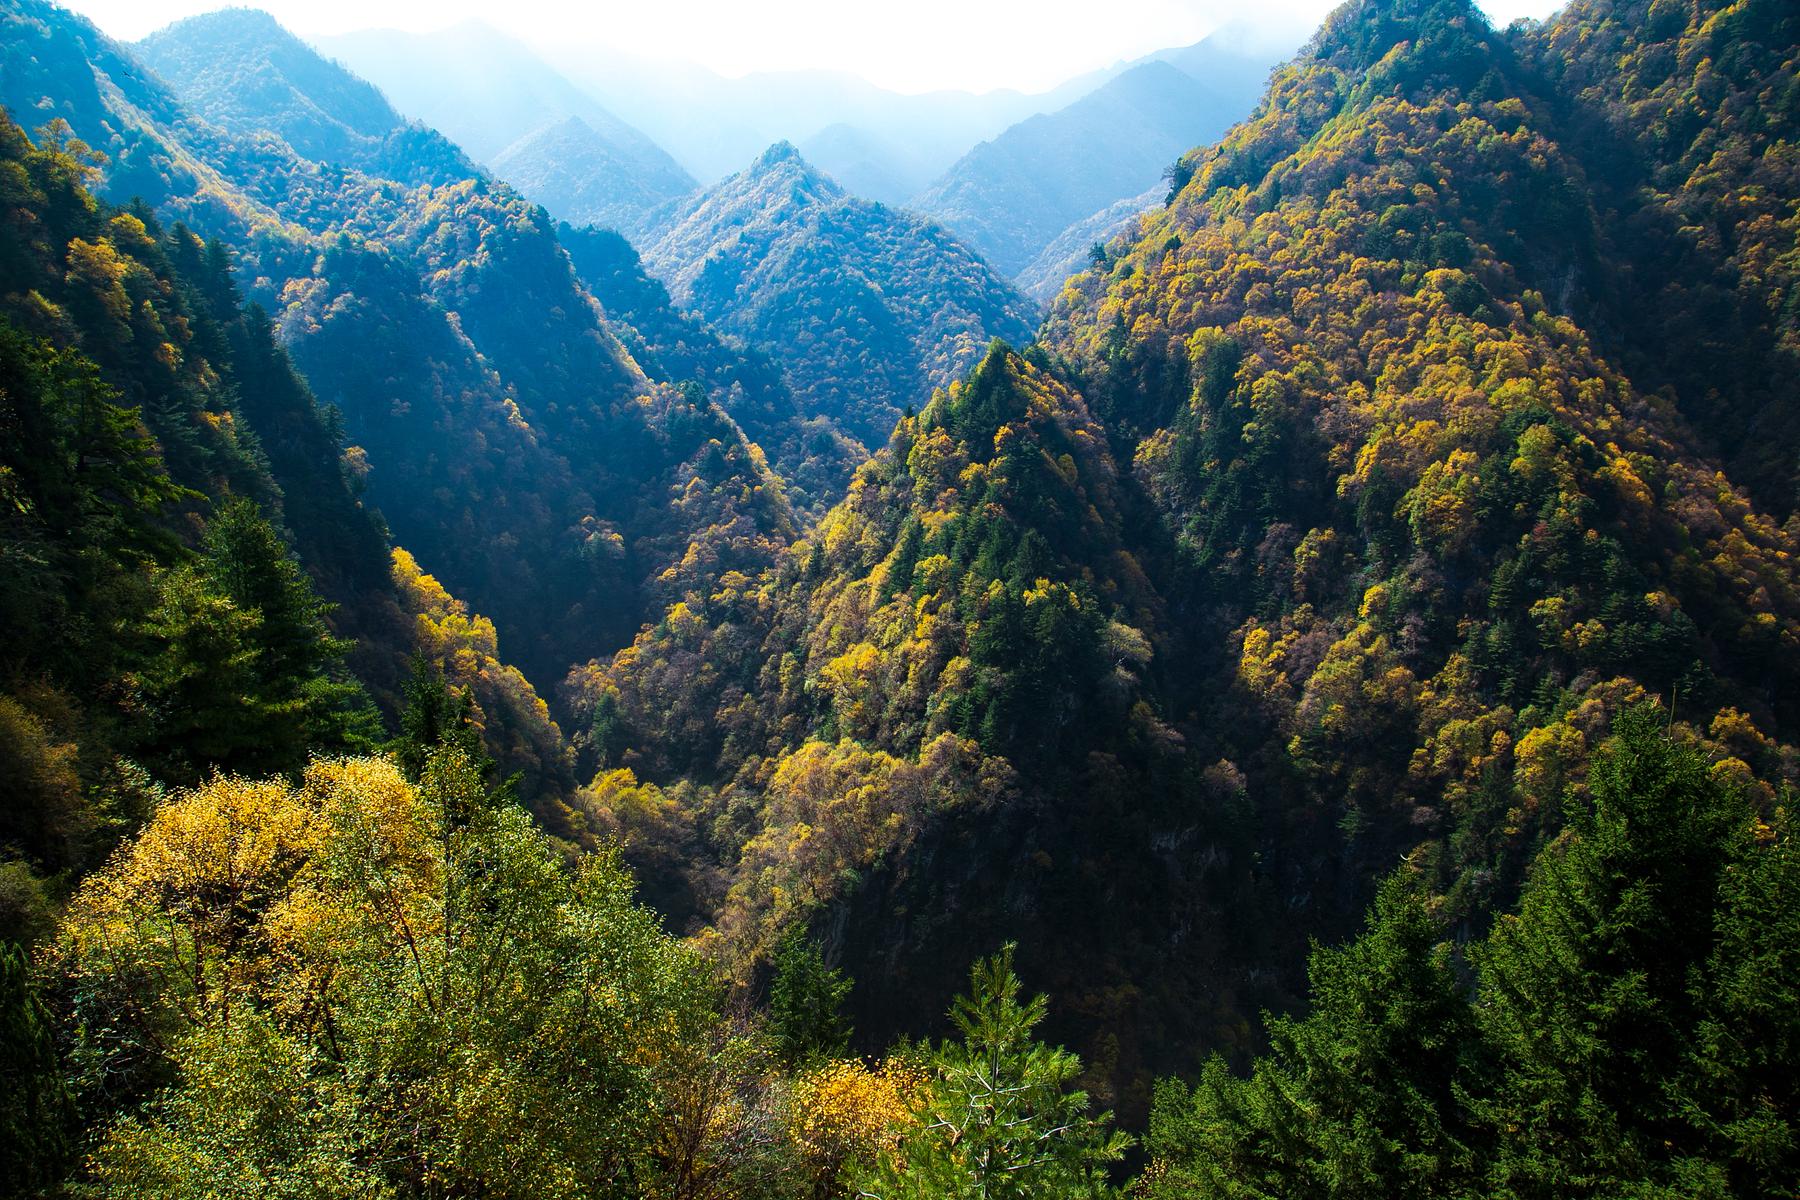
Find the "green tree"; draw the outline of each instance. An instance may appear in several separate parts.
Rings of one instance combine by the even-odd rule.
[[[138,750],[148,763],[168,778],[182,782],[196,782],[210,766],[229,771],[259,771],[285,764],[292,735],[285,728],[299,718],[298,702],[278,703],[264,694],[258,668],[259,613],[243,610],[213,590],[197,565],[189,564],[166,573],[158,585],[157,602],[139,631],[147,647],[147,657],[135,676],[147,709],[147,729]]]
[[[410,674],[403,686],[404,705],[400,717],[400,734],[387,748],[410,780],[421,781],[430,760],[443,749],[454,749],[468,759],[485,776],[492,772],[496,764],[485,752],[480,732],[476,726],[474,696],[469,690],[451,688],[440,669],[421,653],[413,655]]]
[[[1656,712],[1638,709],[1621,718],[1614,743],[1592,768],[1593,805],[1536,863],[1517,916],[1502,918],[1476,959],[1482,978],[1481,1019],[1505,1072],[1489,1118],[1504,1133],[1494,1171],[1495,1187],[1521,1196],[1732,1195],[1740,1178],[1769,1188],[1775,1161],[1789,1183],[1766,1194],[1791,1194],[1795,1166],[1793,1084],[1779,1086],[1785,1110],[1769,1108],[1785,1127],[1774,1142],[1754,1116],[1756,1084],[1777,1061],[1790,1075],[1796,1066],[1793,1020],[1772,1015],[1771,999],[1793,994],[1796,964],[1792,953],[1762,951],[1762,924],[1772,933],[1792,926],[1793,893],[1775,898],[1794,883],[1791,841],[1774,851],[1757,850],[1749,808],[1737,790],[1721,784],[1698,753],[1669,739]],[[1763,1129],[1740,1128],[1741,1146],[1719,1136],[1719,1102],[1729,1096],[1736,1115]],[[1722,1020],[1734,1009],[1763,1021],[1725,1033]],[[1725,1058],[1710,1061],[1696,1050],[1710,1041]],[[1733,1059],[1753,1076],[1733,1079]],[[1731,1158],[1748,1154],[1734,1175]],[[1746,975],[1753,963],[1767,976]]]
[[[71,1148],[72,1105],[61,1075],[51,1018],[37,995],[26,954],[19,946],[0,943],[0,1144],[8,1148],[0,1157],[0,1195],[30,1195],[59,1178]]]
[[[769,1016],[776,1045],[788,1062],[797,1064],[821,1057],[836,1058],[846,1054],[852,1030],[842,1008],[854,984],[838,970],[827,967],[820,948],[800,929],[790,931],[778,944],[773,955],[774,972],[769,993]]]
[[[272,752],[286,759],[288,770],[298,767],[309,750],[325,752],[369,748],[380,723],[361,685],[342,677],[342,659],[353,643],[333,636],[325,620],[332,607],[320,597],[278,533],[253,502],[241,498],[225,504],[207,524],[202,570],[214,589],[241,610],[258,614],[256,671],[263,696],[271,704],[296,712],[298,719],[273,734],[283,735]]]
[[[1002,1200],[1006,1198],[1102,1196],[1112,1194],[1107,1171],[1132,1143],[1127,1135],[1110,1129],[1111,1113],[1090,1115],[1087,1093],[1071,1087],[1081,1068],[1078,1056],[1033,1040],[1031,1034],[1047,1013],[1047,999],[1041,995],[1021,1004],[1011,945],[972,968],[970,992],[955,999],[949,1016],[963,1040],[945,1042],[927,1058],[932,1078],[914,1129],[903,1136],[896,1152],[882,1156],[861,1192],[885,1200],[900,1197],[935,1200]]]
[[[77,1060],[93,1097],[145,1060],[155,1092],[105,1128],[91,1166],[108,1194],[152,1196],[353,1195],[563,1197],[629,1195],[656,1165],[677,1080],[664,1077],[672,1065],[708,1058],[718,1018],[713,972],[631,899],[631,881],[611,855],[589,855],[573,868],[518,806],[497,802],[468,758],[450,747],[432,756],[416,786],[384,759],[314,760],[300,785],[221,776],[163,806],[136,842],[77,892],[50,968],[76,1007]],[[716,1159],[715,1125],[702,1124],[696,1159]]]
[[[1258,1060],[1249,1079],[1234,1077],[1215,1055],[1191,1092],[1172,1080],[1159,1087],[1148,1146],[1161,1168],[1152,1176],[1155,1195],[1237,1197],[1432,1197],[1477,1194],[1486,1141],[1464,1107],[1465,1096],[1484,1087],[1486,1069],[1473,1010],[1449,950],[1423,899],[1405,877],[1395,875],[1382,886],[1361,937],[1343,948],[1315,947],[1309,965],[1312,1010],[1304,1019],[1270,1018],[1270,1054]]]

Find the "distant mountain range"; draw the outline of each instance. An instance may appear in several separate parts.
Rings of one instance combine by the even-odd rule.
[[[1154,57],[1131,67],[1090,94],[1057,111],[1029,118],[971,150],[911,203],[912,207],[945,223],[1006,276],[1017,276],[1069,227],[1153,185],[1162,171],[1185,149],[1210,142],[1250,111],[1270,62],[1208,40],[1165,57]]]
[[[1029,341],[1037,322],[1036,308],[944,229],[920,217],[852,196],[783,141],[765,152],[750,167],[683,203],[660,233],[643,245],[646,265],[667,283],[676,302],[778,357],[797,393],[872,447],[882,446],[903,409],[924,405],[933,390],[966,372],[993,338]]]
[[[436,33],[373,30],[318,39],[317,45],[384,89],[401,109],[434,125],[491,167],[510,146],[509,165],[522,173],[515,182],[567,220],[584,221],[577,172],[601,158],[573,144],[570,130],[548,131],[574,114],[595,128],[611,156],[625,162],[652,140],[702,183],[720,180],[778,141],[791,141],[816,166],[858,196],[898,206],[921,196],[985,139],[999,139],[1020,122],[1060,111],[1151,62],[1167,63],[1200,82],[1207,92],[1205,115],[1173,122],[1183,133],[1172,144],[1162,132],[1172,122],[1160,112],[1130,112],[1132,102],[1167,106],[1174,98],[1124,90],[1115,94],[1113,112],[1125,111],[1120,136],[1133,145],[1145,139],[1139,128],[1153,128],[1154,173],[1194,141],[1193,129],[1217,131],[1219,112],[1231,121],[1246,115],[1268,69],[1292,47],[1256,44],[1235,27],[1198,43],[1082,74],[1046,92],[1030,94],[1004,89],[983,93],[943,91],[912,95],[888,91],[846,73],[816,70],[759,72],[733,80],[691,63],[653,61],[590,45],[528,47],[483,23],[470,21]],[[1146,187],[1140,162],[1126,156],[1133,178],[1063,222],[1067,224]],[[1078,120],[1060,124],[1039,137],[1068,138],[1067,127],[1086,127]],[[1119,157],[1114,150],[1087,174],[1098,177]],[[574,150],[568,168],[555,155]]]
[[[1053,301],[1070,277],[1088,268],[1096,246],[1103,246],[1124,231],[1136,218],[1162,205],[1168,188],[1160,183],[1146,192],[1120,200],[1067,227],[1039,252],[1038,256],[1014,275],[1014,283],[1027,295],[1043,305]]]
[[[697,188],[697,182],[661,146],[563,77],[521,43],[487,26],[467,22],[436,33],[419,34],[377,29],[317,39],[317,46],[381,88],[401,111],[434,127],[561,219],[633,228],[652,210]]]
[[[730,79],[693,64],[651,61],[598,47],[546,47],[540,52],[569,79],[657,140],[703,181],[712,182],[732,173],[775,141],[792,141],[821,169],[868,198],[896,204],[919,191],[973,145],[1034,114],[1057,110],[1104,82],[1103,75],[1084,76],[1038,95],[1003,89],[981,94],[951,90],[909,95],[886,90],[848,73],[822,70],[764,71]]]

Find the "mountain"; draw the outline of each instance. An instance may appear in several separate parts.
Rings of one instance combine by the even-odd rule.
[[[657,610],[688,587],[680,562],[758,563],[792,528],[779,487],[723,412],[643,376],[576,277],[546,215],[506,188],[480,177],[424,189],[301,158],[273,136],[237,139],[193,115],[125,51],[78,18],[34,0],[15,0],[0,9],[7,33],[0,91],[9,110],[65,119],[85,141],[110,156],[100,186],[114,197],[142,196],[152,207],[235,244],[251,296],[269,307],[280,335],[321,401],[337,408],[369,464],[368,492],[401,543],[493,624],[528,677],[545,684],[607,642],[628,642],[645,612]],[[696,542],[714,546],[718,557],[687,553]]]
[[[561,225],[558,235],[585,287],[602,306],[636,362],[653,378],[700,389],[764,451],[780,479],[788,502],[798,514],[817,519],[845,493],[851,473],[867,456],[867,451],[830,418],[811,412],[790,387],[776,359],[720,334],[698,317],[676,309],[665,286],[646,272],[636,249],[618,232],[590,227],[576,228]]]
[[[942,172],[974,144],[1033,114],[1061,107],[1105,80],[1087,77],[1038,96],[1005,89],[980,94],[951,90],[909,95],[890,91],[846,72],[823,70],[759,71],[729,79],[696,64],[644,59],[604,47],[576,43],[541,47],[540,52],[573,81],[667,147],[693,174],[709,184],[733,173],[771,144],[788,140],[857,194],[880,200],[888,198],[858,187],[869,179],[911,182],[908,196]]]
[[[549,830],[569,838],[582,832],[561,799],[573,794],[573,755],[528,682],[497,659],[492,627],[438,588],[438,604],[461,618],[429,624],[399,577],[382,516],[364,503],[362,451],[343,444],[341,415],[317,404],[258,307],[240,302],[227,249],[178,225],[165,230],[147,209],[120,210],[96,201],[81,184],[91,169],[76,143],[33,145],[11,120],[0,115],[0,161],[23,187],[6,198],[0,269],[0,456],[6,501],[0,611],[17,640],[0,679],[0,753],[14,782],[0,811],[0,839],[11,875],[0,910],[0,936],[19,939],[69,872],[91,868],[172,788],[216,772],[295,771],[313,754],[342,754],[385,739],[382,715],[400,709],[409,656],[424,655],[466,689],[487,745]]]
[[[938,996],[1002,926],[1018,939],[1031,971],[1081,1012],[1101,1000],[1084,986],[1111,965],[1158,957],[1169,991],[1191,997],[1211,969],[1228,970],[1224,948],[1272,898],[1239,892],[1241,862],[1182,881],[1142,846],[1183,812],[1208,824],[1191,853],[1217,855],[1249,834],[1251,817],[1222,781],[1182,778],[1182,743],[1154,698],[1165,647],[1167,607],[1124,544],[1130,486],[1083,401],[1036,351],[1024,356],[995,343],[973,370],[900,425],[816,532],[758,580],[672,612],[610,663],[596,663],[576,681],[579,704],[617,768],[663,787],[699,785],[675,842],[640,831],[635,859],[653,891],[693,898],[676,917],[711,925],[728,966],[746,973],[795,923],[842,912],[838,954],[858,979],[858,1028],[904,1029],[911,997]],[[1127,915],[1172,904],[1209,937],[1172,958],[1157,928]],[[1160,1024],[1174,1015],[1159,987],[1111,1001],[1128,1023]],[[1122,1040],[1111,1061],[1125,1078],[1141,1072],[1140,1042]],[[1233,918],[1218,906],[1234,895],[1243,906]]]
[[[520,178],[499,173],[562,219],[581,222],[599,218],[633,226],[656,208],[695,189],[695,181],[660,146],[563,77],[518,41],[480,23],[469,22],[427,35],[376,29],[317,39],[318,46],[379,87],[400,110],[438,130],[496,172],[503,160]]]
[[[1026,295],[1044,305],[1053,302],[1068,279],[1087,268],[1096,246],[1103,246],[1125,231],[1137,218],[1163,204],[1168,190],[1166,185],[1160,184],[1145,193],[1118,201],[1063,230],[1028,264],[1017,273],[1013,281]]]
[[[1338,11],[1240,126],[1179,159],[1170,203],[1139,218],[1062,291],[1035,351],[990,350],[971,375],[899,425],[832,514],[753,584],[669,612],[628,650],[576,677],[589,739],[619,768],[690,798],[680,818],[642,832],[638,860],[735,969],[750,974],[787,927],[822,936],[859,980],[858,1027],[902,1032],[980,945],[1018,938],[1020,959],[1063,1000],[1051,1029],[1097,1066],[1094,1084],[1129,1113],[1149,1104],[1148,1070],[1196,1071],[1211,1049],[1242,1056],[1257,1039],[1247,1013],[1299,1003],[1301,938],[1349,936],[1379,881],[1401,863],[1445,935],[1482,936],[1593,795],[1596,756],[1638,709],[1769,821],[1793,776],[1800,703],[1800,584],[1782,495],[1717,455],[1711,421],[1784,429],[1794,394],[1773,388],[1787,316],[1777,161],[1795,115],[1784,99],[1796,38],[1780,7],[1728,4],[1651,19],[1578,4],[1550,24],[1497,31],[1461,0],[1358,0]],[[1663,330],[1706,352],[1719,333],[1691,305],[1747,334],[1732,370],[1689,388]],[[770,204],[805,204],[813,183],[789,173]],[[1588,164],[1630,164],[1596,181]],[[1690,112],[1677,130],[1650,114]]]
[[[1012,278],[1031,263],[1061,232],[1111,204],[1143,192],[1181,152],[1218,136],[1253,105],[1261,80],[1246,86],[1254,71],[1247,65],[1197,78],[1165,60],[1148,60],[1058,112],[1035,116],[974,147],[910,205],[944,224],[984,256],[1001,274]]]
[[[540,41],[535,48],[563,74],[670,150],[695,176],[708,183],[727,176],[770,144],[787,140],[857,195],[893,203],[920,192],[974,146],[1035,115],[1058,112],[1136,66],[1164,59],[1223,94],[1244,96],[1240,117],[1259,92],[1269,66],[1299,46],[1306,33],[1231,22],[1195,46],[1172,47],[1077,75],[1044,92],[1029,93],[1004,88],[978,93],[953,89],[911,94],[892,92],[846,72],[825,70],[758,71],[731,79],[693,63],[640,57],[610,47],[575,41]],[[864,186],[871,181],[911,182],[906,194],[891,198]]]
[[[1030,305],[942,229],[920,218],[855,198],[808,164],[789,143],[772,146],[748,168],[684,203],[663,231],[643,247],[645,266],[666,282],[676,303],[775,357],[810,413],[826,415],[867,446],[881,446],[903,408],[920,406],[975,361],[991,338],[1028,339],[1036,316]]]
[[[1696,60],[1672,48],[1735,13],[1734,57],[1713,95],[1764,95],[1793,53],[1792,20],[1730,3],[1668,13],[1640,28],[1599,5],[1573,4],[1552,23],[1497,33],[1468,4],[1347,4],[1273,84],[1251,120],[1181,162],[1177,197],[1064,292],[1045,330],[1142,478],[1182,589],[1170,588],[1219,650],[1192,663],[1196,702],[1222,733],[1217,748],[1264,797],[1286,792],[1289,812],[1329,810],[1342,822],[1338,860],[1374,874],[1405,855],[1438,892],[1446,917],[1477,929],[1513,896],[1531,852],[1558,833],[1567,796],[1582,796],[1589,756],[1625,707],[1660,697],[1682,738],[1761,796],[1784,783],[1800,693],[1784,644],[1798,629],[1782,495],[1766,506],[1715,456],[1714,418],[1785,425],[1787,412],[1772,412],[1759,339],[1746,339],[1738,369],[1698,387],[1665,387],[1653,338],[1686,322],[1710,340],[1709,312],[1724,299],[1777,312],[1768,278],[1721,297],[1708,283],[1730,259],[1724,244],[1693,229],[1666,242],[1642,237],[1665,199],[1593,169],[1620,155],[1644,171],[1643,146],[1620,147],[1617,102],[1569,86],[1568,75],[1613,79],[1614,95],[1686,95]],[[1738,128],[1744,104],[1696,108],[1699,142],[1780,141],[1793,118],[1773,103]],[[1754,156],[1710,157],[1722,193],[1763,171]],[[1623,289],[1624,279],[1687,273],[1680,286]]]
[[[1551,20],[1494,29],[1470,0],[1348,0],[1224,136],[1181,154],[1154,202],[1089,251],[1030,344],[963,344],[1015,310],[981,260],[930,223],[851,197],[786,144],[677,211],[648,256],[615,230],[568,226],[485,175],[429,181],[458,161],[428,129],[395,174],[299,153],[268,124],[364,154],[339,75],[292,57],[230,95],[184,74],[217,123],[84,20],[37,0],[0,0],[0,104],[0,155],[0,907],[0,1190],[9,1194],[522,1196],[1791,1197],[1800,1187],[1800,515],[1795,463],[1800,12],[1777,0],[1573,0]],[[929,394],[889,413],[851,402],[886,363]],[[570,738],[532,684],[572,664],[558,701]],[[880,432],[865,460],[837,417]]]
[[[603,136],[579,116],[572,115],[521,139],[490,159],[493,171],[560,220],[633,232],[650,222],[661,208],[691,188],[691,179],[668,163],[656,174],[642,170],[642,164],[621,153],[619,144]]]
[[[266,14],[255,9],[226,9],[179,22],[137,43],[135,54],[173,87],[195,113],[243,138],[273,132],[305,157],[410,182],[444,184],[477,173],[460,152],[429,130],[407,124],[375,87],[315,53]]]
[[[930,159],[907,147],[853,125],[841,122],[828,126],[797,144],[802,156],[856,196],[897,207],[927,183],[932,176]]]

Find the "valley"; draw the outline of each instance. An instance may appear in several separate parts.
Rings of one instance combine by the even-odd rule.
[[[1800,18],[1776,0],[1581,0],[1502,28],[1466,0],[1348,0],[1298,48],[1238,25],[1037,91],[899,93],[832,71],[718,72],[545,47],[482,23],[300,37],[267,12],[226,8],[125,43],[51,0],[0,1],[0,779],[0,1132],[20,1148],[0,1191],[25,1196],[1787,1196],[1800,1184],[1794,1039],[1800,1009],[1800,858],[1790,810],[1800,767]]]

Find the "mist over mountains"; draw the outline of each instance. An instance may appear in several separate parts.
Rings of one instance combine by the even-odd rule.
[[[1150,186],[1178,152],[1219,132],[1248,110],[1278,54],[1238,30],[1078,77],[1044,94],[940,92],[903,96],[830,71],[757,73],[734,81],[692,66],[647,62],[610,52],[566,48],[549,63],[515,40],[476,21],[433,34],[376,31],[318,39],[320,48],[379,84],[410,115],[438,127],[561,219],[652,234],[654,198],[672,199],[680,189],[662,164],[641,164],[644,142],[654,138],[703,183],[734,175],[777,141],[795,144],[810,163],[858,196],[938,218],[1007,276],[1015,275],[1070,226]],[[1020,215],[1006,236],[984,227],[983,211],[995,206]],[[602,179],[615,192],[630,184],[636,195],[625,204],[597,192]]]

